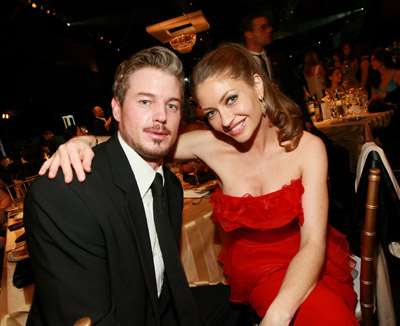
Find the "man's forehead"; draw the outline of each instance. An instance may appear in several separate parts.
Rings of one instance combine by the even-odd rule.
[[[138,69],[132,73],[129,77],[129,89],[132,89],[136,92],[141,92],[148,91],[147,87],[151,86],[157,83],[160,79],[154,78],[155,74],[159,74],[172,78],[164,86],[166,91],[167,90],[173,89],[174,86],[178,86],[180,94],[179,82],[178,77],[172,74],[161,69],[156,68],[152,67],[144,67]],[[176,81],[176,84],[173,83]]]
[[[258,17],[254,18],[252,22],[254,26],[255,25],[269,24],[269,22],[267,18],[263,16]]]

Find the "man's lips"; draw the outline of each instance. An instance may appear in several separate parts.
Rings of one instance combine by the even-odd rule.
[[[160,138],[166,138],[170,133],[170,131],[166,128],[163,126],[152,126],[154,127],[149,127],[144,129],[144,132],[151,134],[153,137]]]

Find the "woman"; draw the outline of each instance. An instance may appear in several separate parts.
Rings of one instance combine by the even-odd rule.
[[[201,159],[215,172],[220,184],[213,194],[211,201],[214,207],[213,219],[229,232],[229,236],[220,255],[231,289],[231,301],[250,303],[262,319],[260,325],[358,325],[354,315],[356,296],[353,290],[351,272],[355,264],[348,255],[348,245],[343,235],[327,226],[328,199],[327,182],[327,159],[324,145],[319,138],[302,130],[301,111],[293,102],[274,88],[260,66],[243,46],[233,44],[223,45],[203,58],[193,72],[194,96],[214,130],[197,130],[180,135],[174,154],[175,159]],[[58,155],[50,160],[57,166],[61,156],[67,155],[63,147]],[[84,165],[88,172],[88,162],[93,154],[85,154]],[[68,157],[62,162],[64,170],[70,168]],[[71,160],[75,161],[81,153],[71,153]],[[49,176],[55,175],[53,166]]]
[[[304,68],[303,73],[307,81],[308,89],[310,96],[316,96],[319,101],[323,96],[323,90],[325,87],[325,81],[324,83],[325,76],[325,72],[323,66],[319,62],[317,54],[312,51],[306,53],[304,59]]]
[[[391,53],[387,50],[379,47],[375,49],[371,57],[371,65],[376,77],[371,88],[371,103],[368,109],[372,112],[390,110],[394,109],[394,113],[390,120],[390,124],[385,128],[379,131],[375,136],[374,142],[382,147],[392,167],[397,168],[400,166],[400,151],[399,153],[400,139],[399,131],[400,125],[400,112],[398,108],[400,104],[399,100],[400,74],[400,70],[395,68]]]
[[[377,77],[375,81],[371,90],[371,100],[384,101],[388,93],[393,91],[399,87],[400,83],[400,70],[394,69],[394,64],[390,52],[380,47],[376,48],[371,56],[371,66],[374,71],[378,72]]]
[[[352,45],[348,42],[344,42],[340,47],[339,54],[340,62],[342,63],[343,85],[346,90],[352,88],[359,88],[359,83],[356,76],[358,71],[358,60],[353,51],[352,50]]]
[[[339,88],[339,92],[344,92],[345,90],[343,86],[342,85],[342,76],[341,69],[336,67],[329,67],[327,70],[326,77],[325,75],[326,92],[332,97],[336,96],[335,95],[335,90]]]

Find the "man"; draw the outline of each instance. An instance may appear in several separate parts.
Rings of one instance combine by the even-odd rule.
[[[264,68],[272,83],[293,100],[302,109],[303,115],[307,130],[312,129],[312,123],[304,99],[304,94],[302,82],[290,67],[290,63],[288,59],[288,55],[273,45],[273,29],[267,17],[259,14],[252,14],[247,16],[243,19],[241,24],[242,28],[242,34],[247,48],[251,53]]]
[[[12,163],[9,157],[3,156],[0,159],[0,179],[7,185],[12,185],[13,183],[11,172],[10,172],[8,166]]]
[[[103,136],[110,135],[111,126],[112,122],[112,118],[110,116],[107,120],[105,117],[105,114],[103,109],[99,106],[95,106],[94,108],[93,106],[92,112],[95,117],[95,119],[93,123],[93,133],[97,136]]]
[[[66,185],[60,172],[53,181],[41,176],[31,187],[25,200],[24,222],[27,234],[27,242],[35,278],[35,293],[27,325],[71,325],[82,317],[90,317],[96,325],[216,325],[235,325],[237,315],[233,314],[228,301],[229,291],[225,286],[209,286],[190,290],[184,275],[184,282],[178,283],[175,278],[183,269],[180,262],[171,267],[169,252],[176,252],[180,236],[183,194],[180,182],[169,170],[163,167],[163,158],[169,151],[177,138],[184,93],[183,69],[182,64],[175,54],[163,47],[154,47],[137,53],[119,66],[114,80],[112,105],[113,115],[119,123],[119,131],[107,142],[96,147],[91,173],[83,183],[76,180]],[[151,183],[158,178],[163,178],[167,201],[162,203],[170,215],[162,221],[170,228],[167,233],[160,232],[157,217],[162,210],[153,205],[159,197]],[[173,238],[167,247],[163,245],[168,232]],[[182,311],[181,306],[194,304],[194,309]],[[187,302],[180,301],[185,293]]]
[[[59,146],[65,142],[63,136],[55,136],[52,131],[48,130],[47,130],[43,132],[42,137],[41,144],[42,150],[50,156],[56,151]]]

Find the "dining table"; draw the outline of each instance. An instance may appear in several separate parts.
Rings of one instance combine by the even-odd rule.
[[[350,159],[350,171],[355,173],[357,169],[357,164],[361,151],[362,146],[367,142],[373,142],[376,134],[382,129],[388,126],[394,111],[390,109],[389,111],[372,113],[365,113],[358,115],[349,116],[341,119],[328,119],[314,123],[315,127],[327,136],[335,145],[339,145],[347,149]]]
[[[190,287],[214,285],[220,283],[225,283],[225,277],[223,273],[221,264],[218,261],[217,256],[221,249],[226,236],[223,230],[217,225],[212,222],[212,214],[213,210],[209,200],[209,191],[197,192],[190,190],[185,192],[184,206],[183,210],[180,249],[181,259]],[[34,283],[22,288],[17,288],[13,281],[13,277],[17,262],[8,260],[9,253],[17,247],[24,247],[24,242],[16,243],[15,240],[25,232],[23,227],[13,231],[7,230],[1,283],[0,300],[0,326],[16,326],[25,325],[32,302],[34,289]],[[8,219],[8,226],[19,222],[23,217],[23,211],[19,211],[17,214]]]

